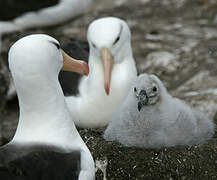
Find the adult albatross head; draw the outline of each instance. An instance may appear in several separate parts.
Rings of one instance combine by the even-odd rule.
[[[94,21],[89,25],[87,37],[88,39],[90,49],[89,64],[91,69],[94,68],[92,64],[102,64],[104,72],[104,88],[107,95],[109,95],[110,89],[110,84],[113,68],[116,64],[120,64],[127,56],[131,57],[132,55],[131,45],[130,40],[131,42],[131,36],[129,28],[127,24],[122,20],[118,18],[110,17],[101,18]],[[91,61],[92,58],[94,62]]]

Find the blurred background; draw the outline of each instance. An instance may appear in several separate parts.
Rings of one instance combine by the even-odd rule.
[[[60,22],[55,22],[48,27],[40,25],[29,27],[25,25],[22,27],[17,27],[13,24],[13,20],[27,12],[32,11],[40,12],[41,8],[57,6],[60,2],[56,0],[0,0],[0,37],[1,35],[0,47],[0,145],[7,142],[12,138],[17,125],[18,117],[18,108],[16,96],[8,96],[8,91],[10,83],[10,76],[7,65],[8,51],[11,45],[18,39],[24,36],[35,33],[45,33],[50,35],[59,40],[62,44],[72,41],[77,42],[86,41],[86,36],[87,28],[90,22],[97,18],[108,16],[115,16],[124,19],[130,27],[132,34],[132,46],[139,74],[144,72],[158,75],[167,87],[170,93],[175,96],[181,98],[190,105],[199,109],[207,113],[211,120],[217,121],[217,0],[92,0],[83,0],[83,9],[76,13],[61,19],[61,14],[57,13],[52,15],[52,21],[56,19]],[[98,134],[93,134],[87,131],[80,131],[84,139],[93,136],[93,140],[89,146],[95,152],[96,145],[92,147],[94,141],[103,141]],[[217,145],[211,141],[210,147],[217,150]],[[98,155],[94,154],[95,158]],[[73,0],[71,4],[73,7]]]

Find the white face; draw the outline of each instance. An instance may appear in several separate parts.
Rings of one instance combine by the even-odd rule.
[[[91,53],[94,53],[94,55],[99,56],[102,54],[100,52],[102,48],[107,48],[113,57],[114,59],[114,63],[123,60],[125,52],[122,51],[124,48],[126,52],[125,46],[128,45],[130,46],[130,35],[131,37],[130,31],[128,26],[123,20],[116,18],[110,17],[106,17],[108,18],[101,18],[94,21],[90,24],[88,29],[88,33],[87,35]]]
[[[59,46],[59,42],[53,38],[49,36],[40,34],[36,34],[38,35],[33,35],[27,36],[17,41],[11,48],[9,52],[9,65],[12,72],[12,73],[16,73],[16,77],[18,77],[23,74],[25,78],[28,73],[28,76],[36,76],[40,74],[53,74],[53,73],[57,74],[60,70],[62,67],[63,61]]]
[[[134,91],[135,95],[138,100],[138,104],[139,110],[140,112],[140,110],[143,106],[154,105],[159,101],[160,97],[161,90],[156,80],[150,75],[144,74],[139,76],[138,81],[135,87],[134,86]]]

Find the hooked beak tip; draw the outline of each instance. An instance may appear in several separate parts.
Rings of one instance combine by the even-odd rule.
[[[110,90],[109,87],[108,83],[106,83],[104,87],[105,89],[106,94],[109,95]]]
[[[88,64],[84,61],[83,63],[85,67],[84,70],[84,75],[86,75],[86,77],[89,73],[89,68]]]

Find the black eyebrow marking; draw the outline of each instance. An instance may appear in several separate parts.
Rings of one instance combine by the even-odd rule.
[[[123,25],[121,23],[120,31],[118,36],[119,38],[121,34],[123,29]]]
[[[93,47],[96,48],[98,47],[92,42],[91,42]]]
[[[53,41],[49,41],[57,47],[57,49],[60,49],[60,45],[57,43]]]
[[[119,41],[123,28],[122,24],[121,23],[120,30],[120,31],[118,35],[113,44],[113,45],[117,43]]]

